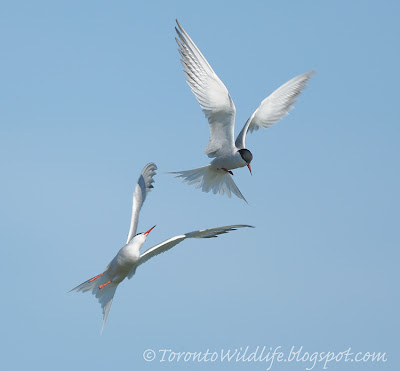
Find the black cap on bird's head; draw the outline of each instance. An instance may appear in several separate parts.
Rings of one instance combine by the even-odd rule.
[[[249,150],[245,149],[241,149],[237,151],[240,153],[240,154],[242,158],[246,163],[247,167],[248,167],[251,174],[252,174],[252,172],[250,164],[253,158],[253,156],[251,152]]]

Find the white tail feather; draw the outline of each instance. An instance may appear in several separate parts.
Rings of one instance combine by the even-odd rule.
[[[109,313],[115,292],[117,288],[118,284],[116,284],[110,283],[110,284],[106,286],[100,290],[97,291],[96,296],[102,308],[103,312],[103,322],[101,332],[102,334]]]
[[[98,278],[88,280],[69,291],[85,292],[92,291],[92,294],[96,296],[102,308],[103,312],[103,322],[101,332],[102,333],[105,325],[112,302],[115,292],[119,284],[112,283],[108,283],[107,285],[100,289],[99,286],[104,285],[111,280],[107,272],[104,272],[102,275],[97,277]]]
[[[217,170],[213,168],[209,165],[203,167],[184,171],[174,172],[171,174],[179,174],[175,177],[182,178],[184,183],[185,182],[190,185],[195,184],[196,188],[200,188],[204,192],[209,192],[211,191],[215,194],[219,193],[221,195],[225,194],[229,197],[231,197],[231,193],[235,194],[239,198],[247,202],[233,180],[231,175],[229,173],[222,170]]]

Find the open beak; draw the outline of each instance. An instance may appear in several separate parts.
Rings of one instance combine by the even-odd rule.
[[[156,226],[156,225],[151,228],[146,232],[143,234],[148,235]]]
[[[251,175],[252,175],[252,172],[250,164],[247,164],[247,166],[249,170]]]

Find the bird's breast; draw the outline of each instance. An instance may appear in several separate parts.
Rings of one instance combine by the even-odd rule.
[[[121,250],[118,255],[118,261],[119,265],[124,266],[130,266],[136,262],[138,261],[140,254],[139,250],[131,248],[126,248],[128,249]]]
[[[111,280],[118,282],[122,281],[128,274],[133,265],[138,261],[140,254],[139,250],[131,248],[122,248],[111,262],[107,270],[108,274],[114,279]]]
[[[235,152],[216,157],[210,164],[213,168],[218,168],[216,169],[224,168],[228,170],[234,169],[246,166],[246,164],[238,152]]]

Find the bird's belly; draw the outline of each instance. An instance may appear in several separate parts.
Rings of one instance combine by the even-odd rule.
[[[124,251],[123,253],[119,253],[116,257],[111,263],[108,269],[108,272],[111,277],[113,277],[112,281],[118,283],[122,281],[128,274],[130,270],[139,258],[139,253],[133,252],[128,252]]]
[[[210,164],[213,168],[219,169],[223,168],[227,170],[235,169],[238,168],[246,166],[246,163],[241,159],[240,154],[238,157],[236,154],[234,155],[221,156],[214,159]]]

